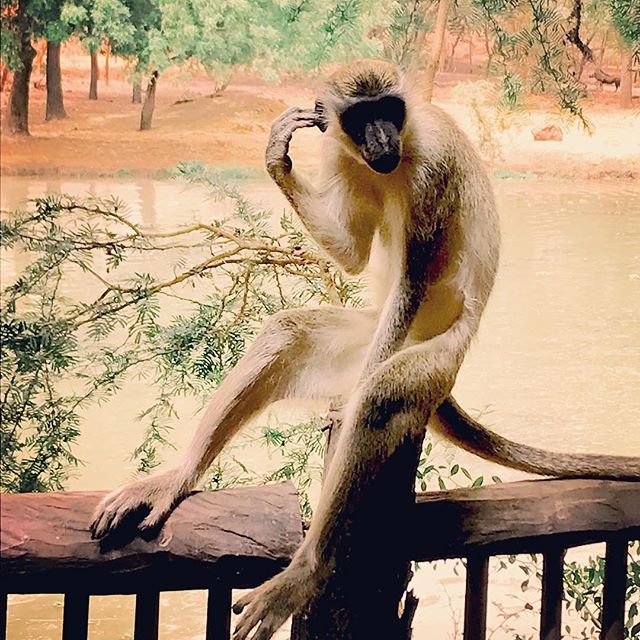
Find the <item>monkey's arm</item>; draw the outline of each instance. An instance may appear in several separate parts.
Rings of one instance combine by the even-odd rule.
[[[319,126],[323,119],[313,110],[294,107],[287,111],[274,121],[266,151],[266,166],[268,172],[292,206],[313,239],[343,268],[349,273],[354,274],[359,273],[366,266],[375,229],[372,216],[358,216],[356,224],[351,212],[343,210],[344,203],[352,199],[341,193],[339,184],[332,184],[326,193],[319,192],[313,185],[294,170],[289,153],[289,146],[294,131],[298,129]]]

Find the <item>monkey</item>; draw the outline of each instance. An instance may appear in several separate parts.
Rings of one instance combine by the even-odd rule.
[[[280,311],[269,317],[252,345],[220,385],[201,420],[183,463],[174,469],[138,481],[107,496],[97,508],[90,528],[95,539],[108,535],[134,512],[145,511],[137,529],[144,532],[159,527],[175,505],[193,488],[228,441],[253,415],[274,401],[287,398],[342,398],[340,433],[314,516],[304,541],[285,570],[237,601],[234,610],[242,614],[233,639],[268,640],[289,616],[302,610],[333,570],[332,543],[340,533],[341,515],[366,491],[366,485],[407,437],[422,433],[428,425],[467,450],[510,467],[544,475],[640,479],[640,458],[555,454],[507,440],[476,422],[450,396],[459,368],[475,334],[494,283],[499,258],[500,230],[490,178],[467,137],[443,110],[422,102],[407,77],[392,63],[367,60],[349,64],[332,74],[321,90],[314,109],[292,107],[273,122],[266,151],[266,169],[322,251],[349,274],[367,273],[372,285],[372,306],[360,309],[325,306]],[[295,170],[288,150],[295,130],[316,127],[324,132],[320,181],[317,188]]]

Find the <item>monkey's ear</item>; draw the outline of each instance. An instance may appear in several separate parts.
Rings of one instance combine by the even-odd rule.
[[[320,100],[316,100],[315,102],[314,111],[319,115],[319,121],[317,125],[321,132],[325,132],[328,127],[328,123],[324,106]]]

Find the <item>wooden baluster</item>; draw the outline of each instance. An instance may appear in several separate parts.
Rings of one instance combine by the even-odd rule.
[[[562,548],[547,552],[543,556],[542,599],[540,633],[540,640],[561,640],[561,634],[564,568],[564,559],[566,551]]]
[[[230,588],[224,585],[219,585],[210,589],[208,593],[207,608],[206,635],[206,640],[229,640],[231,633],[231,608],[232,592]]]
[[[88,635],[89,598],[89,594],[81,592],[69,592],[64,595],[63,624],[62,640],[86,640]]]
[[[158,636],[159,622],[159,602],[160,594],[156,591],[150,591],[137,594],[136,597],[135,616],[134,631],[134,640],[157,640]]]
[[[5,593],[0,593],[0,640],[6,640],[7,630],[7,617],[8,595]]]
[[[627,577],[627,564],[628,542],[623,539],[609,541],[606,546],[605,571],[604,580],[602,622],[600,640],[622,640],[624,636],[625,601]]]
[[[467,558],[464,624],[464,640],[485,640],[486,634],[487,600],[488,588],[488,577],[489,557],[477,554]]]

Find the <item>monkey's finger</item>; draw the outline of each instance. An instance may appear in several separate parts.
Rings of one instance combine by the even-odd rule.
[[[276,616],[269,614],[262,621],[258,629],[251,640],[269,640],[274,634],[284,621],[285,620],[280,621]]]
[[[120,521],[129,511],[138,506],[137,504],[126,504],[126,494],[122,491],[108,497],[109,499],[97,518],[91,525],[92,538],[97,539],[105,536],[111,529],[115,528],[114,519]]]
[[[274,121],[271,126],[272,132],[277,132],[288,129],[296,124],[299,126],[314,126],[320,122],[324,122],[324,118],[317,113],[311,110],[305,110],[303,111],[297,111],[293,113],[287,113]]]
[[[241,614],[247,605],[249,605],[253,598],[253,592],[250,592],[236,601],[232,608],[234,614],[239,615]]]
[[[163,503],[155,504],[148,515],[142,520],[138,526],[138,529],[142,531],[154,529],[160,526],[168,516],[172,507],[172,501],[161,501]]]
[[[273,121],[274,125],[278,123],[286,121],[300,114],[303,114],[311,112],[311,110],[306,108],[296,107],[291,107],[284,112]]]
[[[104,513],[121,494],[122,490],[118,490],[109,494],[102,499],[98,504],[94,510],[92,515],[92,519],[90,527],[92,531],[94,530],[103,513]]]
[[[260,613],[254,609],[250,608],[237,623],[234,631],[233,640],[245,640],[251,632],[260,622]]]
[[[104,537],[111,528],[112,522],[116,518],[118,511],[112,508],[109,508],[103,512],[95,523],[92,532],[92,539],[98,539]]]

